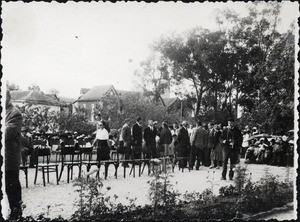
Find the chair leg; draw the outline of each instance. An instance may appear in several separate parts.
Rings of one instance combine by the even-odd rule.
[[[45,171],[44,167],[42,167],[42,172],[43,184],[45,187]]]
[[[47,180],[49,184],[49,166],[47,166]]]
[[[26,186],[27,189],[28,187],[28,170],[26,167],[24,171],[25,172]]]
[[[60,173],[59,178],[59,182],[61,180],[62,172],[63,172],[64,164],[63,166],[62,164]]]
[[[58,166],[56,165],[55,169],[56,167],[56,173],[57,185],[59,185],[59,181],[58,172]]]
[[[132,165],[133,173],[133,177],[135,177],[135,162],[133,162]]]
[[[71,181],[73,178],[73,165],[70,166],[71,172]]]
[[[35,177],[34,182],[35,185],[36,183],[38,171],[38,167],[36,167]]]
[[[81,171],[82,165],[80,164],[78,165],[79,171],[78,178],[81,178]]]
[[[69,183],[70,171],[70,166],[67,166],[67,183]]]
[[[139,162],[139,178],[141,175],[141,164],[143,163]]]
[[[117,173],[119,164],[117,163],[113,164],[115,165],[115,177],[117,180]]]
[[[126,165],[125,164],[123,165],[124,171],[124,179],[126,176]]]
[[[109,163],[105,163],[105,180],[106,180],[108,175],[108,171]]]

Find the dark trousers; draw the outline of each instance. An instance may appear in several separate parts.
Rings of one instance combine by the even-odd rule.
[[[109,148],[106,140],[100,140],[98,141],[97,156],[97,161],[104,160],[109,160],[110,158],[110,150]]]
[[[180,148],[177,152],[177,157],[182,157],[184,158],[180,160],[179,163],[179,168],[186,168],[187,166],[188,159],[189,155],[189,151],[188,148],[184,149],[183,147],[181,150]]]
[[[227,170],[228,161],[230,158],[230,165],[229,178],[232,179],[234,175],[234,173],[233,169],[235,164],[237,163],[238,159],[238,155],[239,151],[238,150],[234,150],[230,148],[223,148],[223,166],[222,177],[225,178],[226,178]]]
[[[132,158],[135,159],[141,159],[141,154],[142,146],[140,145],[136,145],[132,146]]]
[[[144,155],[146,159],[153,158],[157,158],[156,145],[156,143],[152,144],[146,144],[146,153],[145,151]]]
[[[128,144],[124,145],[124,141],[120,141],[118,153],[123,154],[125,158],[125,160],[129,160],[129,158],[131,154],[131,150],[129,145]]]
[[[190,167],[193,168],[195,163],[195,160],[196,162],[197,160],[196,165],[197,170],[200,166],[200,162],[202,162],[202,164],[204,164],[203,161],[204,154],[204,150],[196,147],[194,146],[192,147],[191,156],[191,163]]]
[[[8,198],[9,206],[11,210],[11,215],[15,218],[16,218],[22,214],[21,211],[21,200],[22,202],[21,195],[21,187],[19,179],[19,170],[13,170],[11,171],[6,171],[5,174],[5,185],[6,193]]]
[[[204,151],[203,161],[203,165],[206,166],[210,166],[211,162],[210,157],[210,148],[205,147],[203,151]]]

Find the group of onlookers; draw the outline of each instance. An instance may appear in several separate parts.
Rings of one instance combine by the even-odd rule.
[[[286,135],[282,135],[284,136],[270,137],[272,138],[262,137],[258,139],[255,138],[249,141],[249,146],[245,153],[245,163],[251,163],[266,164],[280,166],[293,166],[294,159],[293,161],[294,148],[293,141],[289,139]]]
[[[130,124],[130,119],[125,119],[124,124],[119,131],[119,136],[110,137],[108,132],[105,128],[105,121],[99,121],[99,125],[93,145],[97,146],[98,160],[107,160],[111,157],[109,155],[112,145],[124,159],[138,159],[142,158],[175,157],[179,160],[179,168],[189,167],[192,171],[196,163],[195,169],[198,170],[201,165],[206,166],[211,168],[223,166],[222,179],[226,179],[227,167],[228,161],[230,160],[229,180],[233,178],[233,167],[239,160],[240,149],[242,145],[243,138],[240,130],[234,124],[233,120],[228,120],[228,126],[210,123],[206,124],[199,121],[194,128],[185,121],[178,125],[176,124],[171,125],[164,120],[160,127],[157,122],[149,119],[146,127],[142,127],[142,120],[139,116],[131,127]]]

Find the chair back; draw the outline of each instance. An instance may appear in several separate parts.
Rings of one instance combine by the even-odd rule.
[[[75,148],[74,146],[65,146],[63,147],[62,148],[60,153],[61,157],[61,162],[64,163],[65,161],[69,161],[74,162]]]
[[[91,161],[93,153],[93,147],[80,147],[80,150],[81,160],[86,161],[86,160]]]
[[[65,146],[74,146],[74,139],[72,138],[67,138],[64,143],[65,143]]]
[[[45,140],[39,139],[35,139],[37,140],[33,140],[33,146],[35,147],[46,148],[47,141]]]
[[[40,148],[36,149],[36,151],[38,159],[38,163],[42,162],[44,165],[45,163],[49,164],[50,160],[51,153],[50,148]],[[43,161],[40,161],[41,160]]]

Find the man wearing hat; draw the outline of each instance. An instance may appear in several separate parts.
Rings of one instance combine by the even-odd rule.
[[[22,126],[21,129],[21,138],[20,136],[21,151],[22,163],[24,167],[27,163],[28,156],[33,154],[33,144],[32,139],[29,133],[29,129],[25,126]],[[30,163],[32,160],[31,158],[31,160]]]

